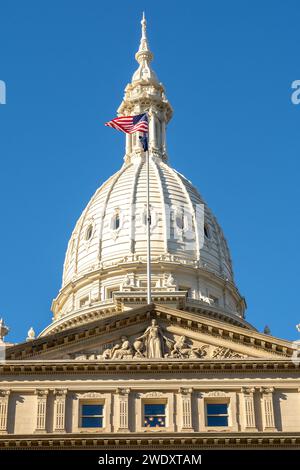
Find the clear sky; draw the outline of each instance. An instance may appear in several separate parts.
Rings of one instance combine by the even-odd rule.
[[[141,12],[146,11],[149,41],[155,56],[153,67],[166,87],[167,95],[175,111],[168,129],[168,146],[171,165],[191,179],[219,220],[232,252],[236,281],[248,304],[247,319],[261,331],[268,323],[273,335],[293,340],[299,337],[294,325],[300,322],[299,299],[300,249],[299,195],[300,107],[291,103],[291,83],[300,78],[299,46],[300,42],[300,2],[291,0],[159,1],[50,0],[0,0],[0,77],[7,85],[7,105],[0,105],[0,206],[1,216],[0,245],[0,313],[11,328],[7,341],[24,341],[30,325],[39,333],[51,320],[50,306],[60,287],[65,250],[76,221],[97,187],[122,165],[124,152],[124,136],[105,127],[103,123],[114,116],[123,96],[123,91],[137,65],[133,57],[139,45]]]

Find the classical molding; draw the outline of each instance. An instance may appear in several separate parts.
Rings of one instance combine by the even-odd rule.
[[[166,393],[158,391],[153,391],[149,392],[140,393],[137,395],[141,398],[162,398],[166,397]]]
[[[230,394],[223,391],[212,391],[208,392],[203,392],[202,395],[203,397],[216,398],[222,397],[226,397],[230,396]]]
[[[110,433],[102,434],[96,433],[66,434],[63,435],[57,434],[34,436],[23,435],[15,436],[6,435],[0,437],[0,449],[12,450],[15,449],[30,449],[39,451],[43,450],[66,449],[88,449],[107,450],[108,446],[111,449],[161,449],[162,446],[167,449],[189,449],[193,450],[218,449],[251,449],[255,450],[262,449],[293,449],[298,450],[300,446],[300,433],[276,432],[250,432],[232,433],[224,435],[224,433],[196,433],[188,434],[184,432],[174,433],[166,433],[160,436],[138,433],[129,434],[125,432],[114,436]]]
[[[187,359],[183,360],[173,359],[162,360],[132,361],[80,361],[73,360],[59,361],[52,360],[46,361],[29,360],[19,361],[6,361],[5,364],[0,364],[0,373],[3,375],[12,376],[20,374],[27,376],[48,374],[53,375],[58,373],[64,376],[74,373],[80,375],[83,373],[88,375],[101,374],[108,375],[118,373],[143,373],[152,371],[158,374],[179,373],[183,372],[185,373],[206,372],[215,374],[217,372],[222,375],[227,375],[228,373],[247,372],[257,373],[258,371],[271,373],[276,375],[280,372],[285,372],[294,373],[298,378],[300,369],[299,364],[294,363],[290,360],[281,360],[245,358],[247,359],[235,359],[213,360],[205,359],[195,360]]]
[[[105,395],[104,393],[96,392],[86,392],[88,393],[83,392],[81,393],[76,393],[76,397],[80,399],[102,399],[106,396]]]
[[[263,335],[249,329],[239,327],[203,316],[185,311],[154,304],[150,306],[145,306],[116,314],[112,317],[108,318],[103,318],[93,322],[65,330],[59,333],[50,334],[31,341],[7,348],[7,360],[33,358],[38,358],[39,356],[54,352],[63,351],[68,351],[69,348],[86,341],[99,340],[103,334],[114,334],[121,329],[123,327],[139,324],[151,318],[155,318],[159,321],[165,322],[170,325],[179,326],[188,331],[200,332],[206,335],[209,343],[209,336],[227,340],[231,350],[237,347],[247,347],[250,355],[251,351],[259,353],[266,352],[270,358],[272,356],[279,357],[291,357],[293,353],[293,347],[292,343]]]

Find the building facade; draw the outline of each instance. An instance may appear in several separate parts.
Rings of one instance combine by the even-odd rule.
[[[153,56],[148,43],[145,18],[143,18],[141,42],[136,57],[138,67],[126,89],[118,115],[136,115],[147,111],[149,118],[149,156],[150,160],[152,303],[147,305],[146,248],[146,168],[144,152],[137,134],[127,134],[124,162],[120,170],[98,189],[77,222],[69,242],[64,265],[62,286],[52,305],[53,321],[36,339],[32,329],[25,343],[6,346],[6,359],[0,362],[0,449],[157,448],[215,449],[228,448],[297,448],[300,443],[300,376],[297,349],[294,343],[259,333],[245,318],[246,303],[235,284],[230,253],[223,232],[216,219],[192,183],[169,165],[166,141],[166,129],[173,112],[162,85],[151,67]],[[5,326],[1,322],[0,340],[4,346]]]

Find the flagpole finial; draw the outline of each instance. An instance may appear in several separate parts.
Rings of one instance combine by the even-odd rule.
[[[146,30],[147,24],[147,22],[145,16],[145,12],[143,11],[141,23],[142,27],[142,39],[146,39],[147,40]]]
[[[140,64],[144,61],[145,61],[149,64],[153,59],[153,55],[151,51],[148,43],[147,32],[147,23],[144,11],[142,15],[141,25],[142,27],[140,44],[139,49],[135,56],[136,60]]]

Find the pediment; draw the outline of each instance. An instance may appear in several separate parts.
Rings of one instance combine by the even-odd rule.
[[[216,320],[209,319],[198,314],[154,304],[118,313],[112,317],[99,320],[64,331],[39,338],[7,349],[7,359],[37,359],[87,361],[114,361],[118,360],[126,361],[168,359],[194,359],[209,360],[259,358],[282,358],[291,356],[293,352],[292,343],[250,330]]]
[[[162,321],[151,320],[135,327],[133,326],[124,332],[120,331],[118,337],[109,341],[100,341],[88,347],[83,343],[80,350],[66,354],[63,359],[88,360],[101,360],[105,361],[122,360],[136,360],[169,359],[203,359],[244,358],[248,356],[242,352],[233,349],[226,344],[221,345],[209,343],[209,338],[199,337],[190,333],[183,328],[174,328]]]

